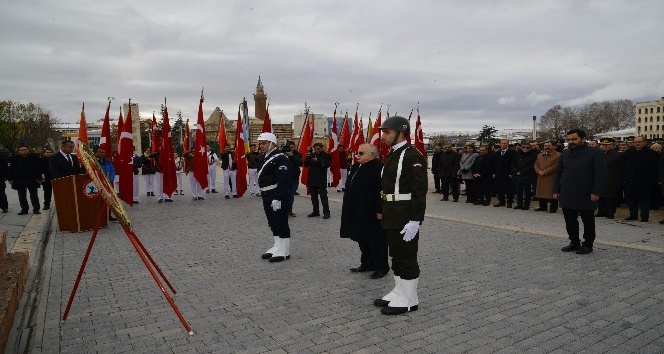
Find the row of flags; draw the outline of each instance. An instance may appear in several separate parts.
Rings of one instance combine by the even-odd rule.
[[[366,142],[377,147],[383,160],[387,157],[390,147],[382,143],[379,128],[382,123],[382,105],[372,126],[370,116],[365,140],[362,118],[358,119],[358,104],[352,124],[354,128],[351,135],[348,113],[344,117],[340,136],[337,130],[337,104],[335,104],[332,127],[328,136],[328,152],[331,156],[332,187],[336,187],[341,179],[340,160],[347,158],[346,153],[355,153],[360,145]],[[120,198],[131,206],[133,202],[133,161],[134,155],[131,108],[127,110],[127,117],[123,118],[121,109],[118,121],[118,131],[116,172],[119,177]],[[157,121],[153,112],[151,142],[151,153],[159,152],[159,163],[162,169],[164,194],[170,195],[177,189],[176,170],[172,137],[166,102],[164,102],[161,135],[157,131]],[[247,101],[243,100],[238,106],[237,127],[234,142],[234,160],[237,165],[237,195],[242,198],[247,189],[247,168],[246,153],[249,149],[248,108]],[[205,134],[203,111],[204,96],[201,91],[196,125],[194,124],[195,138],[193,149],[189,152],[194,156],[193,174],[202,189],[208,188],[208,153],[206,149],[207,141]],[[306,156],[314,141],[315,121],[307,112],[298,149],[301,156]],[[110,97],[101,130],[100,147],[104,149],[106,158],[112,159],[112,146],[109,114],[111,102]],[[417,111],[417,119],[414,134],[415,148],[426,157],[424,146],[419,107]],[[89,144],[83,103],[79,128],[79,141]],[[222,111],[217,139],[220,147],[228,145]],[[185,149],[190,147],[190,129],[187,121],[181,143]],[[273,132],[271,118],[269,117],[269,104],[261,132]],[[301,183],[306,185],[308,180],[308,167],[302,166]],[[184,159],[184,169],[189,171],[188,159]],[[344,155],[342,156],[339,147],[343,147]],[[413,110],[407,118],[410,122]],[[408,136],[409,144],[412,139]]]

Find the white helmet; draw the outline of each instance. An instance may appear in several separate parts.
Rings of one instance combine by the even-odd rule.
[[[277,145],[277,140],[276,136],[273,133],[265,132],[259,135],[257,139],[259,141],[268,141]]]

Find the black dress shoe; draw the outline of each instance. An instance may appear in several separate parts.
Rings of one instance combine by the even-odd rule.
[[[511,203],[509,203],[505,206],[508,208],[512,208],[513,206],[513,204]]]
[[[629,216],[627,217],[623,220],[629,221],[633,220],[637,220],[637,217],[635,216]]]
[[[273,257],[269,258],[269,262],[280,262],[284,260],[290,259],[290,256],[282,257],[284,256],[271,256]]]
[[[385,272],[377,271],[373,273],[370,276],[371,279],[378,279],[384,277],[387,273]]]
[[[490,202],[488,201],[481,204],[484,206],[489,206],[490,204]]]
[[[372,269],[363,265],[360,266],[356,268],[350,268],[350,271],[355,273],[371,271]]]
[[[519,205],[517,205],[512,208],[514,209],[522,209],[523,207]],[[511,205],[508,205],[508,207],[511,207]]]
[[[214,189],[210,192],[213,193],[219,193]]]
[[[544,208],[538,208],[534,209],[534,211],[546,211],[546,209]]]
[[[17,214],[18,215],[25,215],[29,213],[26,211],[22,211]]]
[[[549,213],[556,213],[557,211],[557,209],[553,209],[555,210],[550,210]]]
[[[291,212],[290,214],[289,212],[289,216],[292,217],[296,217],[297,215],[296,214]]]
[[[499,204],[494,204],[493,207],[502,207],[506,205],[507,204],[501,203],[497,203]]]
[[[208,190],[204,191],[209,194],[211,192]]]
[[[323,217],[323,219],[329,219],[330,217],[330,215],[328,214],[324,214]]]
[[[33,214],[38,215],[42,213],[39,211],[34,211]]]
[[[592,253],[593,249],[591,247],[583,246],[576,251],[576,254],[587,254]]]
[[[173,202],[173,200],[169,198],[167,198],[166,197],[165,202]]]
[[[41,209],[44,210],[50,210],[50,205],[46,205]]]
[[[642,219],[639,221],[643,222],[647,222],[650,220],[646,219]]]
[[[261,258],[266,260],[271,258],[272,257],[272,253],[265,253],[261,255]]]
[[[136,204],[140,204],[139,201],[134,201],[131,203]]]
[[[415,305],[411,307],[390,307],[388,306],[381,308],[381,313],[385,315],[398,315],[406,313],[410,311],[415,311],[419,308],[417,307],[419,306]]]
[[[459,201],[458,198],[456,198],[451,201],[453,202],[458,202]]]
[[[2,213],[6,213],[9,211],[6,209],[2,209]]]
[[[316,217],[321,215],[318,213],[313,212],[309,214],[308,213],[307,217]]]
[[[229,195],[225,195],[225,199],[230,199],[230,196]]]
[[[388,306],[389,302],[389,301],[384,300],[381,298],[382,299],[377,299],[373,302],[375,306],[380,307],[384,307]]]
[[[449,197],[445,197],[440,200],[442,201],[449,201]]]
[[[575,251],[580,249],[580,245],[570,243],[570,244],[562,248],[561,247],[561,251],[566,252],[570,252]]]

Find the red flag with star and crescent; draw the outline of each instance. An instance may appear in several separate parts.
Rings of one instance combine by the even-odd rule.
[[[170,197],[177,188],[176,169],[170,123],[166,105],[164,108],[162,130],[161,148],[159,157],[159,161],[162,168],[163,188],[163,192]]]
[[[120,167],[118,172],[119,176],[119,189],[120,199],[124,201],[131,206],[133,205],[133,157],[134,153],[133,146],[132,123],[131,106],[131,101],[130,99],[127,111],[127,116],[122,125],[122,130],[119,134],[119,145]]]
[[[304,130],[300,139],[298,151],[303,157],[303,162],[305,157],[306,157],[308,153],[308,148],[312,146],[313,140],[313,134],[309,122],[309,118],[308,113],[305,118],[304,126]],[[301,179],[301,183],[306,186],[308,182],[308,176],[309,168],[303,165],[302,170]]]
[[[266,109],[265,118],[262,129],[262,133],[272,133],[273,129],[272,127],[272,123],[269,114],[269,104],[268,104]]]
[[[337,132],[336,107],[335,108],[333,118],[333,124],[331,129],[328,142],[328,151],[331,156],[330,169],[332,176],[332,187],[337,187],[341,178],[340,163],[340,152],[338,149],[339,144]]]
[[[417,117],[415,133],[415,147],[422,155],[426,157],[427,156],[426,151],[424,145],[423,132],[421,126],[421,122],[419,108],[418,106],[417,111]]]
[[[78,139],[79,141],[84,143],[89,146],[88,134],[87,136],[87,126],[84,108],[84,104],[83,102],[82,109],[79,124]]]
[[[344,150],[347,152],[351,150],[350,146],[351,140],[349,124],[349,120],[347,112],[346,113],[343,121],[342,132],[341,130],[340,141],[340,145],[343,146]]]
[[[233,158],[237,165],[236,172],[236,190],[238,197],[242,197],[247,189],[247,166],[245,146],[242,118],[240,114],[240,109],[238,109],[238,117],[235,141],[235,149]]]
[[[111,102],[109,101],[106,112],[104,118],[101,133],[99,147],[105,150],[105,158],[111,159],[112,153],[112,145],[110,127],[110,119],[109,115]]]
[[[201,92],[201,97],[199,103],[198,115],[197,122],[194,128],[196,130],[196,134],[194,148],[194,176],[202,189],[206,189],[208,186],[208,170],[206,146],[206,142],[202,105],[204,101],[203,95]]]

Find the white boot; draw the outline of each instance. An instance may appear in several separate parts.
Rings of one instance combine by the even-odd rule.
[[[279,262],[290,258],[290,238],[279,238],[277,250],[273,253],[272,257],[268,260],[271,262]]]
[[[395,287],[386,295],[380,299],[378,299],[374,300],[374,305],[379,307],[383,307],[387,306],[390,302],[395,300],[398,296],[400,284],[402,280],[399,276],[394,276],[395,283]]]
[[[271,258],[278,248],[279,240],[281,239],[277,236],[274,236],[274,243],[272,247],[273,248],[268,249],[261,257],[263,259],[267,259]]]
[[[396,315],[405,313],[410,311],[414,311],[418,309],[418,299],[417,292],[418,278],[410,280],[401,279],[396,295],[398,296],[394,300],[389,302],[388,306],[382,308],[381,313],[388,315]]]

